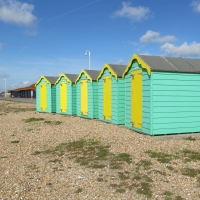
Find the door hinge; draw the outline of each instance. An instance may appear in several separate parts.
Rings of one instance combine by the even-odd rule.
[[[130,75],[133,80],[134,78],[135,74],[132,74]]]

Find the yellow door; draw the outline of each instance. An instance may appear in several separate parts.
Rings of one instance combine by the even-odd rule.
[[[81,83],[81,114],[84,115],[88,115],[88,81],[86,80],[82,80]]]
[[[111,120],[111,95],[112,97],[111,91],[112,93],[111,88],[111,76],[105,76],[103,80],[104,81],[103,86],[103,113],[104,119],[109,120]]]
[[[65,82],[61,82],[60,87],[60,111],[63,112],[67,112],[67,83]]]
[[[41,110],[47,110],[47,93],[46,84],[41,84],[40,87],[40,106]]]
[[[141,129],[142,127],[142,70],[136,70],[138,71],[134,71],[131,75],[131,122],[133,127]]]

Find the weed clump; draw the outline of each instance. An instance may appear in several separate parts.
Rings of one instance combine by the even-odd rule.
[[[145,152],[152,158],[157,158],[157,161],[161,163],[168,163],[173,159],[173,155],[161,152],[157,152],[149,150]]]
[[[13,140],[15,141],[11,141],[11,143],[16,144],[20,142],[19,140]]]
[[[43,118],[37,118],[31,117],[33,118],[29,118],[25,120],[26,123],[35,122],[41,121],[45,119]]]

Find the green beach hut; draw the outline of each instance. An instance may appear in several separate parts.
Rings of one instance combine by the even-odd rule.
[[[99,117],[98,117],[100,120],[116,124],[124,124],[125,122],[125,84],[123,79],[122,78],[123,73],[126,68],[126,65],[109,64],[105,64],[99,75],[97,79],[98,81],[99,104]]]
[[[62,114],[75,115],[76,115],[76,86],[75,82],[78,76],[79,75],[73,74],[66,74],[62,73],[55,83],[56,87],[56,113]]]
[[[98,87],[97,78],[100,72],[99,70],[85,70],[83,69],[76,80],[77,100],[77,116],[83,117],[85,118],[89,118],[93,119],[94,118],[98,118]]]
[[[56,112],[56,88],[55,83],[58,78],[59,77],[43,76],[37,81],[36,85],[35,83],[36,89],[36,110],[39,112]]]
[[[186,133],[200,132],[200,59],[179,58],[155,56],[141,55],[134,54],[123,74],[125,81],[125,126],[136,131],[151,135]]]

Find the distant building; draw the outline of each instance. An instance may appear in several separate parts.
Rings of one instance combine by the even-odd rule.
[[[36,91],[35,84],[33,84],[31,85],[23,88],[19,88],[14,90],[10,90],[7,92],[11,93],[11,97],[16,98],[36,98]]]

